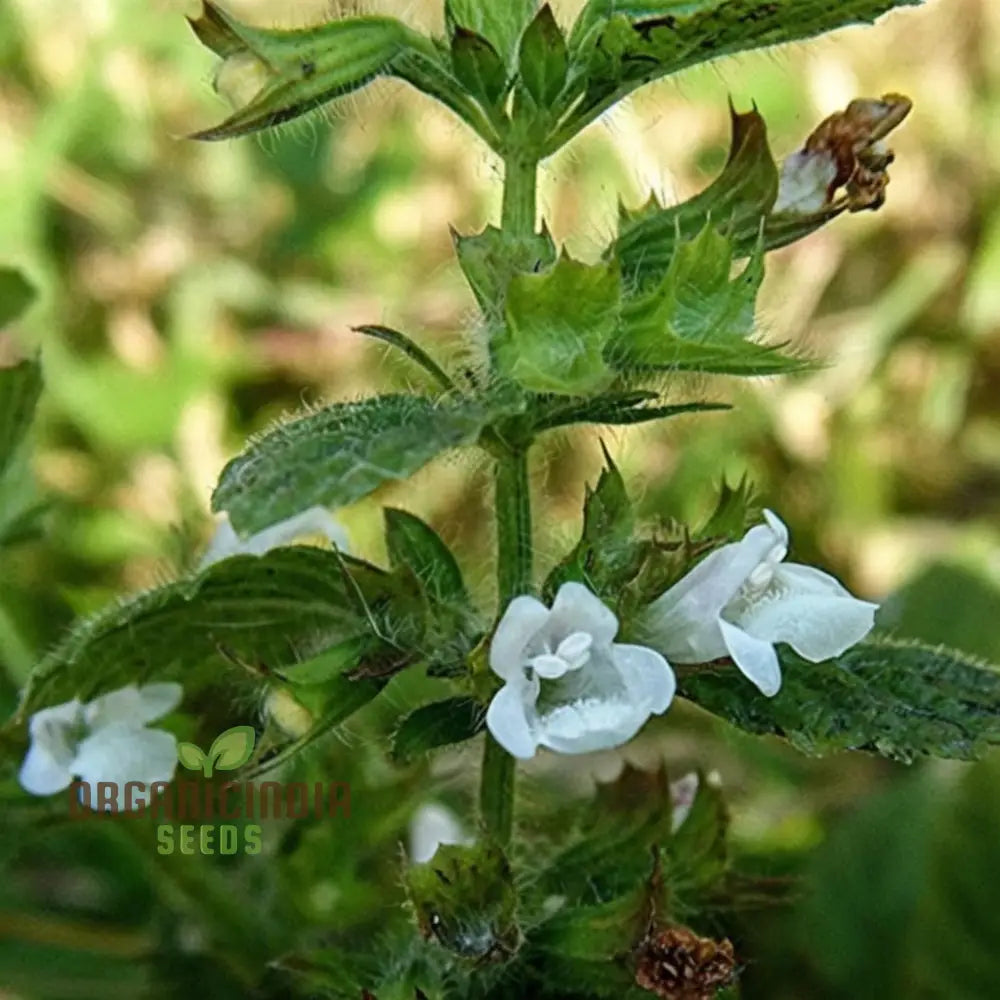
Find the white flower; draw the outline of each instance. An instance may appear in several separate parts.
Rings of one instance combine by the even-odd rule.
[[[34,713],[29,724],[31,744],[19,774],[20,785],[34,795],[50,795],[65,789],[76,779],[88,782],[93,793],[99,781],[118,784],[118,810],[125,809],[125,785],[129,782],[151,783],[172,780],[177,762],[177,748],[174,736],[164,731],[146,728],[146,724],[168,714],[180,701],[183,693],[180,684],[162,683],[138,687],[130,685],[102,696],[86,704],[75,700]]]
[[[674,696],[676,681],[669,665],[662,655],[644,647],[613,643],[619,626],[615,614],[583,585],[570,582],[561,587],[550,610],[532,596],[519,596],[510,603],[498,626],[490,648],[490,668],[507,682],[490,703],[485,721],[492,735],[509,753],[520,758],[532,758],[540,744],[563,753],[577,754],[620,746],[632,738],[651,714],[664,713]]]
[[[783,164],[780,176],[779,191],[772,212],[792,212],[806,215],[820,212],[831,204],[831,188],[838,177],[838,167],[833,155],[827,150],[812,152],[802,150],[787,157]]]
[[[672,831],[676,832],[683,824],[690,813],[696,799],[700,785],[700,779],[697,772],[691,772],[672,782],[669,787],[672,807]]]
[[[878,605],[856,599],[833,577],[809,566],[782,562],[787,554],[789,532],[781,520],[769,510],[764,512],[766,524],[755,526],[739,541],[715,550],[683,578],[649,606],[645,624],[652,640],[675,663],[701,663],[728,656],[766,696],[774,696],[781,687],[781,673],[774,643],[786,643],[807,660],[818,662],[836,657],[870,632]]]
[[[409,859],[416,864],[421,864],[431,861],[440,845],[468,845],[472,843],[452,811],[438,803],[427,803],[418,808],[409,825]]]
[[[261,555],[274,548],[290,544],[297,539],[310,535],[322,535],[334,546],[342,551],[349,551],[349,541],[344,527],[323,507],[313,506],[287,519],[276,523],[244,539],[238,536],[227,516],[223,515],[209,544],[199,564],[199,569],[203,569],[226,558],[240,554]]]

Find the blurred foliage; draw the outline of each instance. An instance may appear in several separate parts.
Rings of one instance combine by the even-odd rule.
[[[0,266],[22,268],[39,293],[30,310],[0,333],[0,365],[41,353],[46,383],[34,439],[33,487],[26,457],[2,493],[3,510],[32,511],[44,496],[43,529],[6,535],[0,555],[0,707],[11,710],[20,683],[75,617],[190,565],[210,531],[209,495],[226,460],[282,413],[316,402],[429,385],[423,372],[350,328],[385,322],[462,370],[461,329],[473,306],[444,224],[476,232],[498,212],[497,167],[446,114],[398,83],[384,83],[274,137],[203,146],[179,138],[219,118],[208,54],[192,41],[180,2],[11,0],[0,8]],[[684,416],[651,428],[614,430],[616,462],[649,516],[704,521],[720,476],[748,477],[790,525],[799,560],[825,565],[861,596],[885,599],[884,631],[996,659],[1000,605],[1000,85],[1000,9],[988,0],[935,0],[864,30],[716,63],[646,89],[587,132],[544,169],[542,207],[557,244],[590,261],[613,231],[618,191],[635,207],[654,189],[667,205],[700,189],[722,166],[728,146],[727,94],[741,110],[756,101],[779,156],[797,148],[819,118],[857,96],[902,91],[916,107],[898,138],[887,207],[876,215],[843,219],[769,258],[758,319],[766,336],[827,361],[821,370],[750,385],[690,385],[738,407],[739,417]],[[265,829],[263,855],[236,860],[157,857],[150,831],[116,823],[68,823],[45,803],[25,803],[10,779],[0,785],[0,995],[26,998],[244,996],[265,957],[339,933],[376,938],[405,903],[396,851],[414,808],[430,791],[468,814],[468,752],[420,758],[392,771],[366,750],[436,690],[434,681],[399,676],[366,716],[295,764],[307,776],[353,783],[351,819],[292,821]],[[746,888],[752,913],[718,916],[740,953],[754,956],[741,985],[743,998],[990,998],[996,994],[996,909],[987,889],[996,866],[997,764],[899,766],[853,754],[812,761],[676,708],[628,752],[637,759],[717,771],[733,801],[732,849],[756,880]],[[467,558],[462,568],[470,590],[488,590],[491,571],[480,528],[490,496],[481,467],[447,460],[404,486],[392,484],[343,514],[359,552],[381,562],[381,503],[417,512]],[[535,474],[540,521],[564,523],[566,545],[547,553],[551,569],[573,546],[585,482],[596,480],[602,456],[596,435],[577,430],[554,441]],[[586,794],[595,768],[614,766],[617,754],[586,762],[543,759],[523,779],[526,816],[560,792]],[[257,716],[260,705],[223,698],[207,713],[197,743]],[[249,20],[302,24],[327,10],[320,0],[278,13],[264,0],[231,5]],[[791,908],[758,908],[790,876],[807,872],[809,888]],[[391,1],[343,2],[337,8],[400,13]],[[430,23],[438,3],[403,4],[414,22]],[[3,279],[0,314],[6,323],[8,299],[27,292]],[[23,815],[48,819],[26,840]],[[539,836],[562,817],[537,818]]]

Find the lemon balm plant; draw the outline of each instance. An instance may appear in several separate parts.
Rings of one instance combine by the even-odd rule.
[[[216,87],[238,104],[233,116],[195,138],[220,141],[278,126],[385,75],[398,77],[450,108],[503,162],[500,224],[455,239],[457,258],[482,313],[468,344],[478,363],[471,373],[447,371],[410,337],[383,326],[361,327],[422,367],[434,391],[337,402],[272,428],[224,468],[212,504],[227,519],[197,570],[82,622],[34,671],[5,737],[22,759],[21,785],[35,795],[58,792],[76,777],[162,780],[177,764],[252,778],[282,767],[376,701],[397,675],[422,672],[450,688],[448,695],[415,707],[399,720],[387,755],[399,762],[478,739],[483,747],[477,812],[460,819],[465,832],[401,865],[409,909],[380,918],[384,934],[342,937],[309,954],[261,945],[258,989],[268,991],[264,965],[282,969],[275,995],[359,997],[656,997],[697,1000],[735,989],[741,954],[718,930],[745,885],[730,869],[723,793],[709,780],[627,771],[562,823],[518,822],[518,762],[541,753],[576,754],[622,746],[681,697],[749,733],[781,737],[807,753],[860,750],[905,760],[926,756],[972,759],[1000,740],[1000,671],[951,651],[896,640],[873,631],[876,608],[818,569],[791,561],[779,495],[758,506],[747,486],[721,488],[716,510],[704,523],[644,525],[612,458],[584,500],[579,540],[552,566],[535,556],[550,527],[533,518],[531,461],[547,433],[573,425],[626,426],[728,408],[704,399],[677,400],[694,376],[762,377],[794,373],[809,365],[798,352],[757,338],[754,307],[768,251],[806,237],[841,214],[881,205],[893,156],[883,141],[910,111],[904,96],[858,100],[820,125],[779,167],[759,112],[733,110],[731,154],[719,178],[690,202],[621,211],[618,234],[596,261],[575,260],[556,246],[536,205],[538,165],[635,89],[708,59],[808,37],[909,5],[891,0],[590,0],[568,26],[535,0],[448,0],[445,38],[428,38],[392,17],[353,17],[294,32],[253,27],[208,2],[191,27],[220,60]],[[356,557],[332,513],[456,448],[479,449],[492,466],[497,599],[489,604],[469,591],[459,554],[411,512],[385,511],[386,567]],[[183,709],[197,717],[210,692],[259,707],[264,739],[242,726],[237,746],[202,750],[146,725],[175,706],[183,690]],[[3,449],[17,444],[38,393],[36,365],[4,371]],[[289,544],[313,532],[325,535],[329,548]]]

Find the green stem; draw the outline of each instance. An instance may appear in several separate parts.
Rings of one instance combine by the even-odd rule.
[[[531,517],[527,448],[502,452],[497,458],[495,502],[497,523],[498,588],[501,609],[517,596],[530,592],[532,587],[532,562]],[[501,845],[509,844],[512,831],[516,761],[487,732],[484,753],[480,795],[481,814],[488,834]]]
[[[537,208],[537,159],[512,156],[505,161],[505,172],[502,214],[502,228],[505,233],[517,237],[524,237],[534,234]]]

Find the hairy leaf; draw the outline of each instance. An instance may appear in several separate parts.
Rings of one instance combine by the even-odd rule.
[[[506,327],[494,340],[493,346],[499,368],[516,382],[533,391],[572,395],[599,391],[611,381],[612,373],[603,359],[604,348],[617,323],[621,300],[620,272],[612,265],[588,266],[563,255],[549,272],[538,274],[518,274],[510,281],[505,302]]]
[[[451,40],[451,59],[456,78],[481,102],[488,106],[496,105],[507,90],[508,75],[503,60],[488,40],[475,32],[458,26]]]
[[[506,64],[511,65],[522,34],[534,15],[538,0],[505,0],[501,3],[494,0],[446,0],[445,7],[446,20],[450,29],[458,26],[471,30],[486,38],[501,56]]]
[[[429,594],[438,601],[464,603],[469,601],[461,571],[454,555],[436,532],[418,517],[405,511],[396,509],[386,509],[384,513],[386,525],[386,542],[391,562],[397,566],[406,566],[411,570]]]
[[[782,735],[803,752],[820,754],[850,749],[862,750],[905,761],[924,756],[969,760],[979,758],[992,746],[1000,743],[1000,669],[946,649],[877,638],[858,644],[833,661],[814,664],[779,646],[783,678],[781,692],[771,700],[756,692],[734,666],[703,665],[680,677],[681,694],[750,733]]]
[[[482,704],[476,699],[465,697],[455,697],[425,705],[413,711],[403,719],[393,737],[392,754],[397,761],[407,762],[429,751],[464,742],[476,736],[483,729],[485,716]]]
[[[34,669],[22,700],[22,714],[78,696],[85,700],[123,685],[154,680],[179,680],[188,690],[205,688],[226,668],[232,679],[234,663],[243,665],[247,681],[294,664],[370,628],[353,587],[345,581],[342,560],[333,552],[309,547],[278,548],[262,556],[238,556],[215,564],[201,573],[135,596],[80,622]],[[354,582],[374,605],[389,586],[389,577],[364,564],[350,563]]]
[[[246,451],[226,465],[212,499],[214,511],[227,511],[238,532],[255,532],[314,505],[340,507],[366,496],[385,482],[407,478],[441,452],[474,441],[489,417],[480,404],[463,400],[436,401],[426,397],[388,394],[354,403],[338,403],[276,427],[252,442]]]
[[[224,59],[216,78],[216,89],[243,105],[220,125],[197,133],[193,138],[215,140],[240,136],[289,121],[360,87],[391,68],[393,58],[409,44],[411,33],[399,20],[383,17],[360,17],[337,20],[315,27],[296,30],[271,30],[246,26],[212,2],[206,0],[201,15],[189,22],[200,40]]]
[[[519,80],[537,107],[546,108],[556,101],[566,83],[568,67],[568,54],[566,41],[549,5],[545,3],[522,36],[519,55]]]
[[[850,24],[871,22],[894,8],[919,4],[922,0],[695,0],[688,3],[588,0],[571,35],[571,47],[586,72],[581,71],[580,99],[557,138],[558,146],[595,117],[641,85],[686,68],[725,55],[781,44],[825,33]]]

